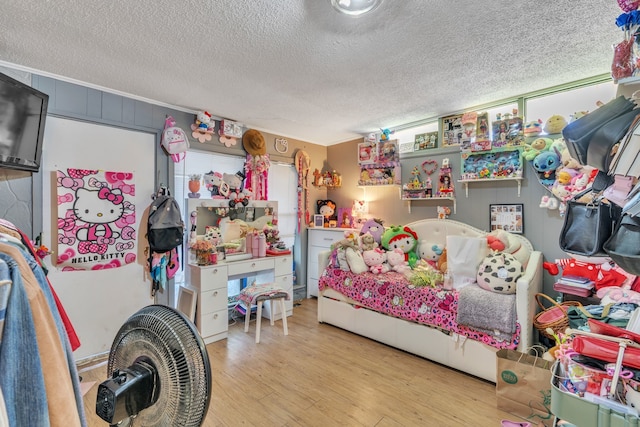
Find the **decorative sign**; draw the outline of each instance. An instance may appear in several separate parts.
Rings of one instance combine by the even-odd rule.
[[[436,148],[437,147],[438,133],[437,131],[435,132],[431,132],[420,134],[415,135],[414,151],[418,151],[427,149]]]
[[[236,122],[224,119],[220,121],[220,125],[219,134],[222,136],[238,138],[242,138],[242,128],[240,124]]]

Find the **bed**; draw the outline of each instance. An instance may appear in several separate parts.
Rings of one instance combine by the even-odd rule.
[[[516,282],[514,314],[517,321],[517,331],[510,337],[494,338],[463,325],[457,325],[454,318],[460,290],[449,291],[441,288],[429,289],[420,288],[420,297],[409,293],[408,281],[399,273],[392,272],[376,275],[367,272],[359,275],[328,267],[330,252],[326,251],[319,255],[320,272],[318,304],[318,321],[336,326],[492,382],[496,382],[496,368],[495,353],[500,348],[515,348],[521,351],[534,344],[537,338],[532,322],[536,309],[535,294],[542,291],[542,253],[534,250],[530,242],[522,236],[514,235],[530,253],[524,273]],[[457,221],[445,219],[426,219],[406,225],[416,232],[418,238],[445,245],[447,236],[482,237],[486,232]],[[359,287],[373,281],[390,296],[386,303],[377,295],[370,295]],[[424,300],[422,304],[412,301],[420,298]],[[396,304],[398,298],[403,304]],[[411,300],[413,305],[404,303]],[[363,299],[362,294],[369,298]]]

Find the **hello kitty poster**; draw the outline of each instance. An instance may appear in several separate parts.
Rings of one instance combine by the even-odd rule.
[[[57,231],[57,266],[61,271],[94,270],[116,268],[135,262],[137,250],[136,238],[135,197],[134,175],[130,172],[120,172],[80,169],[68,169],[64,171],[57,170],[57,204],[58,208]]]

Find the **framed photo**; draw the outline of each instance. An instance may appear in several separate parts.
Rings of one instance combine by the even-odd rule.
[[[342,228],[352,228],[353,226],[352,208],[338,208],[338,212],[337,216],[338,220],[338,226]]]
[[[324,216],[319,214],[314,214],[313,217],[313,223],[314,227],[316,227],[320,228],[324,227]]]
[[[399,160],[399,155],[398,140],[390,140],[386,141],[380,142],[378,149],[377,163],[384,163],[395,162]]]
[[[462,114],[457,114],[459,115],[455,115],[442,118],[442,126],[443,132],[442,147],[453,146],[461,145],[464,132],[462,122]]]
[[[415,135],[414,151],[418,151],[428,149],[437,148],[438,132],[431,132],[420,134]]]
[[[502,230],[516,234],[524,234],[524,213],[523,204],[490,204],[490,230]]]
[[[377,144],[363,143],[358,143],[358,164],[371,164],[375,163],[378,155],[377,150]]]
[[[196,304],[197,300],[197,296],[196,292],[192,289],[180,285],[179,291],[177,308],[181,312],[191,321],[194,322],[195,318]]]

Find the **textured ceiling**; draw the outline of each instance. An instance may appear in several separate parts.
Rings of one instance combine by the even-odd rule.
[[[78,0],[24,0],[3,2],[0,15],[0,61],[53,75],[195,111],[205,109],[218,117],[236,120],[250,127],[326,146],[353,139],[382,128],[389,128],[576,80],[606,73],[610,71],[612,44],[620,40],[623,34],[614,24],[621,11],[614,0],[544,0],[536,2],[505,0],[386,0],[374,13],[357,18],[340,15],[331,8],[329,0],[260,0],[240,1],[152,0],[87,2]]]

